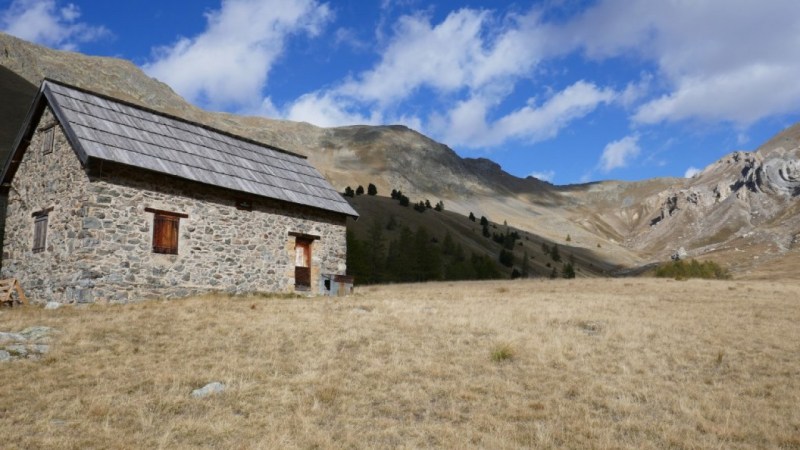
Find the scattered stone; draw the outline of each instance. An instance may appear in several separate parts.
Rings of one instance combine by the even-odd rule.
[[[16,342],[25,340],[24,336],[18,333],[0,332],[0,344],[8,342]]]
[[[688,255],[688,254],[684,247],[680,247],[671,257],[672,260],[677,261],[685,259]]]
[[[213,394],[222,393],[225,389],[225,385],[219,382],[213,382],[208,384],[201,388],[192,391],[191,396],[195,398],[203,398]]]
[[[44,307],[44,309],[48,310],[52,310],[57,309],[61,307],[61,303],[53,301],[49,301]]]
[[[0,362],[23,358],[32,359],[39,359],[44,354],[48,352],[50,347],[47,343],[50,339],[50,337],[56,330],[49,327],[41,326],[33,326],[26,329],[18,333],[4,332],[0,332]]]

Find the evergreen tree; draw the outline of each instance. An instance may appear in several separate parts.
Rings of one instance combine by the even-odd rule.
[[[507,267],[512,267],[514,262],[514,257],[513,252],[510,251],[505,249],[501,249],[499,256],[499,259],[500,263]]]
[[[367,258],[364,252],[364,244],[356,238],[352,230],[346,230],[346,237],[347,255],[346,259],[347,269],[347,274],[355,277],[355,282],[361,284],[368,282],[368,278],[369,270]]]
[[[523,255],[523,259],[521,265],[521,276],[524,278],[528,278],[530,274],[530,268],[529,257],[527,251],[525,251]]]
[[[387,230],[393,230],[397,227],[398,223],[394,214],[391,214],[388,220],[386,227]]]
[[[363,195],[365,191],[362,185],[359,185],[356,190],[355,193],[357,195]]]
[[[562,270],[562,274],[563,278],[571,279],[576,277],[574,276],[576,276],[574,268],[572,264],[571,263],[567,263],[563,266]]]
[[[553,267],[549,277],[551,278],[549,279],[553,279],[557,278],[558,274],[556,267]]]
[[[488,219],[484,216],[482,216],[480,220],[480,224],[483,226],[488,226]]]
[[[371,273],[368,277],[369,281],[377,283],[383,281],[383,274],[386,261],[385,249],[385,245],[383,237],[383,228],[377,220],[373,220],[368,232],[368,244],[366,252]]]
[[[451,256],[454,255],[456,247],[451,235],[448,230],[443,240],[442,247],[442,253],[447,256]]]
[[[435,211],[441,212],[444,211],[444,205],[443,201],[440,200],[434,207]]]
[[[344,191],[344,196],[347,197],[354,197],[354,193],[353,189],[349,186],[347,186]]]
[[[408,207],[410,203],[410,199],[406,196],[400,193],[398,198],[401,206]]]
[[[393,199],[398,199],[398,191],[396,189],[392,189],[390,196]]]
[[[476,217],[475,216],[471,211],[469,215],[469,220],[474,222],[476,221]]]
[[[414,210],[421,213],[424,212],[425,212],[426,208],[425,203],[422,201],[420,201],[413,206]]]
[[[439,248],[431,243],[431,239],[425,227],[420,226],[417,230],[414,236],[414,240],[417,274],[415,278],[419,281],[437,280],[441,279],[441,256]]]
[[[373,183],[369,183],[367,190],[368,195],[375,196],[373,195],[377,195],[377,188]]]
[[[552,260],[555,262],[560,262],[561,258],[557,245],[553,245],[553,246],[550,251],[550,255]]]
[[[427,198],[424,202],[424,204],[425,208],[430,209],[432,208],[432,206],[429,200]]]
[[[484,224],[482,227],[482,232],[483,236],[488,238],[489,236],[490,238],[491,234],[488,228],[488,224]]]

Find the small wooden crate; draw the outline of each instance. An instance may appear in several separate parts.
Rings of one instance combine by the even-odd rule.
[[[16,278],[10,278],[8,279],[0,280],[0,304],[8,303],[10,307],[13,306],[15,302],[19,304],[27,304],[28,302],[23,290],[19,282]],[[18,293],[16,299],[12,298],[12,294],[14,292]]]

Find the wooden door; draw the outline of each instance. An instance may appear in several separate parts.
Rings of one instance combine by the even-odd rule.
[[[295,254],[295,281],[296,287],[305,288],[310,288],[311,284],[311,241],[306,239],[298,238],[296,239]]]

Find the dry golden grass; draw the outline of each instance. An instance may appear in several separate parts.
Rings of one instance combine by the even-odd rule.
[[[204,298],[46,311],[37,307],[0,310],[0,331],[18,331],[28,326],[45,325],[62,330],[43,360],[0,363],[0,446],[7,448],[367,448],[472,447],[495,448],[800,448],[800,289],[796,284],[634,279],[602,280],[477,282],[367,287],[348,299]],[[226,392],[202,399],[190,398],[191,390],[216,380],[228,385]]]

